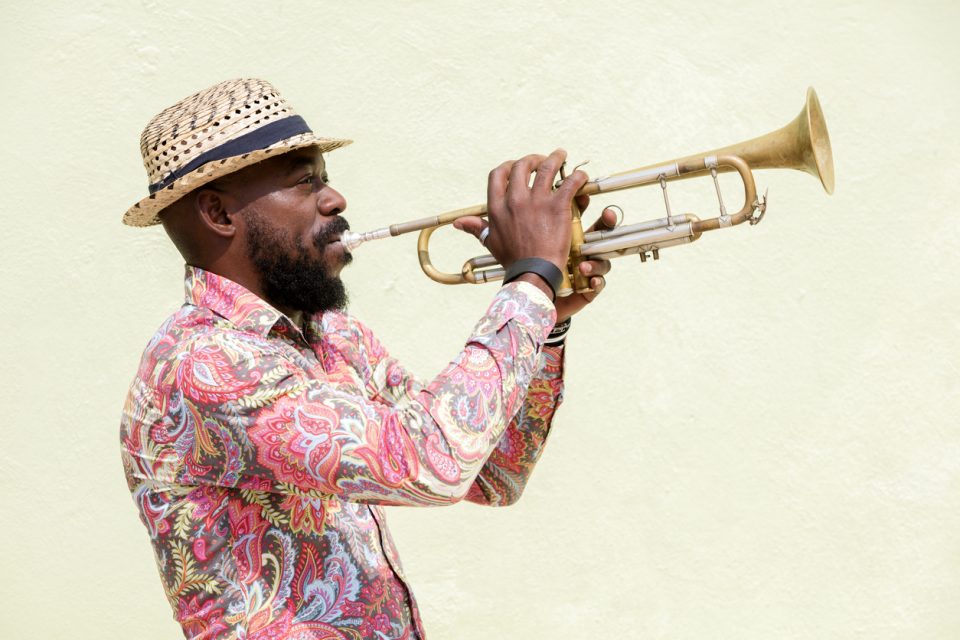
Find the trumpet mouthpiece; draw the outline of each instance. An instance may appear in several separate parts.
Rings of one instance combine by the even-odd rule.
[[[350,251],[367,241],[380,239],[390,237],[391,233],[389,228],[384,228],[372,231],[359,233],[347,230],[340,234],[340,241],[346,250]]]
[[[339,242],[343,245],[346,250],[350,251],[364,242],[361,234],[347,230],[341,233]]]

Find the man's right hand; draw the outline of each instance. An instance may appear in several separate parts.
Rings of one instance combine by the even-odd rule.
[[[516,161],[507,161],[491,171],[488,181],[487,224],[480,218],[461,218],[453,226],[478,235],[488,223],[489,233],[484,245],[505,269],[518,259],[536,257],[550,261],[565,272],[570,245],[570,232],[571,207],[574,196],[589,179],[585,173],[576,171],[565,179],[559,188],[553,189],[557,174],[566,157],[566,152],[559,149],[547,156],[533,154]],[[538,285],[542,283],[536,275],[528,274],[524,279]],[[536,173],[531,186],[530,174]]]

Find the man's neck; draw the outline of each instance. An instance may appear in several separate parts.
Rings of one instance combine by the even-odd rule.
[[[305,325],[306,314],[300,311],[295,311],[288,313],[284,311],[285,315],[289,317],[294,324],[302,330],[304,329]]]

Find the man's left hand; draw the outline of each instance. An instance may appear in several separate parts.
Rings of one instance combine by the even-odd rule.
[[[586,306],[595,300],[605,287],[605,275],[610,271],[611,265],[610,261],[605,259],[583,261],[579,266],[581,274],[589,277],[592,291],[580,294],[576,293],[563,297],[558,297],[555,302],[557,314],[557,322],[561,322],[582,310]],[[616,227],[617,221],[616,210],[607,207],[600,216],[586,231],[608,230]],[[585,211],[589,203],[589,196],[577,196],[576,202],[581,211]]]

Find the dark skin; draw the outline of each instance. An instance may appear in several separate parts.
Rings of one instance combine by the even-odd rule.
[[[165,229],[188,264],[222,275],[275,305],[264,293],[260,274],[250,258],[248,214],[256,213],[288,237],[291,243],[298,242],[324,263],[331,275],[337,276],[344,265],[344,247],[335,240],[318,249],[312,240],[347,208],[345,198],[328,184],[324,159],[315,149],[305,148],[265,160],[198,189],[166,209],[160,217]],[[491,172],[488,184],[488,202],[490,233],[485,246],[504,266],[521,257],[542,257],[562,268],[566,262],[570,235],[569,212],[574,195],[588,178],[578,170],[554,191],[553,182],[566,154],[559,149],[548,156],[532,155],[515,162],[505,162]],[[559,321],[569,317],[591,302],[603,287],[603,277],[610,269],[609,261],[595,260],[582,263],[581,272],[591,277],[592,293],[571,295],[555,301]],[[480,218],[465,218],[457,222],[456,226],[477,236],[487,223]],[[613,211],[606,210],[593,228],[613,228],[616,219]],[[549,286],[535,274],[525,274],[519,277],[553,296]],[[299,310],[277,307],[291,317]],[[536,171],[533,185],[528,187],[530,174]],[[577,200],[582,209],[587,205],[586,198]]]
[[[548,156],[533,154],[516,161],[506,161],[491,172],[488,179],[488,216],[490,231],[485,246],[501,265],[508,266],[517,258],[538,257],[548,260],[564,272],[569,252],[571,230],[570,221],[571,205],[574,199],[582,212],[589,206],[589,196],[574,196],[589,178],[583,171],[576,171],[554,190],[555,179],[566,158],[566,152],[559,148]],[[605,286],[604,276],[611,269],[609,260],[589,260],[580,264],[580,273],[590,277],[591,292],[558,298],[554,301],[558,322],[565,320],[581,310],[596,298]],[[457,220],[453,225],[478,237],[487,225],[480,217],[465,217]],[[587,231],[615,228],[616,212],[607,208]],[[552,297],[552,289],[536,274],[524,274],[517,279],[530,282]],[[532,186],[529,178],[535,172]]]
[[[342,244],[332,243],[318,249],[312,239],[347,207],[341,194],[328,185],[323,157],[310,148],[291,152],[253,165],[195,191],[164,212],[161,218],[164,227],[188,263],[231,279],[272,304],[287,315],[293,316],[298,310],[279,307],[264,292],[259,272],[251,260],[248,244],[250,236],[247,214],[253,211],[263,214],[275,228],[282,229],[292,241],[300,240],[313,257],[322,259],[331,275],[338,275],[344,265]]]

